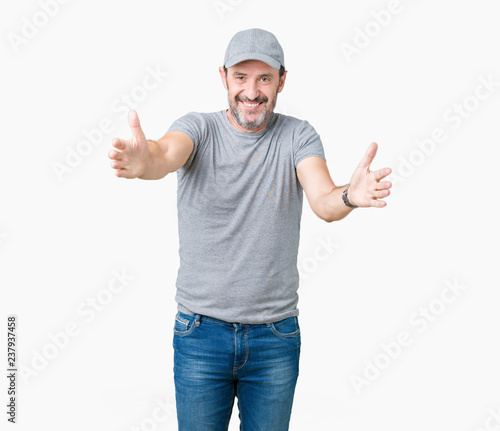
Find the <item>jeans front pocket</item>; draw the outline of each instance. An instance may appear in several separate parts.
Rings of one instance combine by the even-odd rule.
[[[195,315],[191,315],[180,312],[177,312],[175,319],[174,328],[173,327],[174,334],[181,336],[186,336],[193,332],[194,328],[197,326],[198,322]]]
[[[300,334],[300,328],[298,322],[298,318],[295,316],[293,316],[280,321],[268,324],[274,334],[278,336],[283,338],[287,338],[294,337]]]

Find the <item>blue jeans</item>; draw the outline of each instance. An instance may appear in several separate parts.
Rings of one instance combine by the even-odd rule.
[[[173,340],[174,354],[174,374],[177,414],[179,431],[227,431],[235,397],[238,399],[240,431],[288,431],[294,393],[299,370],[300,344],[300,330],[297,317],[291,317],[278,322],[263,324],[245,324],[231,323],[196,314],[191,315],[180,312],[176,315]]]

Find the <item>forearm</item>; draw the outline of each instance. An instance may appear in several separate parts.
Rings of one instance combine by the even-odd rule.
[[[338,187],[336,185],[333,190],[324,196],[324,197],[320,202],[316,211],[318,216],[322,219],[329,223],[333,221],[337,221],[342,219],[348,215],[353,209],[345,204],[342,198],[342,194],[346,186],[346,185]]]
[[[147,140],[149,154],[146,160],[144,165],[143,172],[138,178],[146,180],[154,180],[163,178],[170,172],[166,148],[163,148],[158,142],[151,140]]]

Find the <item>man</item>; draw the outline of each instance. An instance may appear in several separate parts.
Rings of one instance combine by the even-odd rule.
[[[274,112],[278,93],[283,90],[286,78],[283,50],[273,34],[258,28],[237,32],[228,45],[223,66],[219,70],[223,84],[228,92],[229,110],[205,114],[192,112],[177,120],[159,141],[146,140],[136,113],[132,110],[128,116],[133,138],[129,140],[115,139],[109,155],[117,176],[127,178],[159,179],[177,170],[180,265],[176,284],[178,309],[174,327],[174,374],[179,430],[227,431],[235,396],[237,396],[242,430],[282,431],[288,429],[300,357],[300,330],[298,322],[297,291],[299,282],[297,260],[303,189],[314,213],[327,222],[342,219],[356,207],[382,207],[387,204],[380,199],[389,195],[390,181],[381,182],[391,171],[387,168],[372,172],[368,170],[378,148],[373,142],[352,176],[348,186],[337,187],[330,178],[320,137],[308,122]]]

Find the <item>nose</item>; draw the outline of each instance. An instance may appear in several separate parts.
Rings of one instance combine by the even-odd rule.
[[[259,91],[258,87],[256,83],[252,81],[249,81],[245,89],[245,94],[248,99],[253,100],[257,98],[258,96]]]

